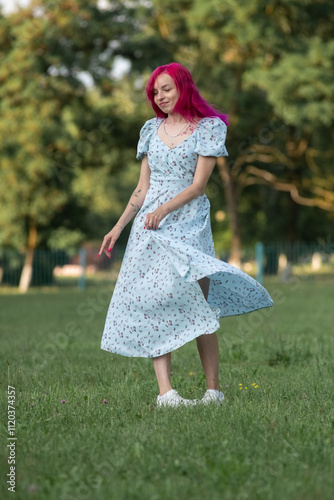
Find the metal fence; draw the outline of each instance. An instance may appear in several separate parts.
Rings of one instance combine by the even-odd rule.
[[[64,251],[60,251],[41,249],[35,250],[33,259],[32,272],[32,276],[30,286],[77,286],[82,289],[88,284],[104,280],[108,280],[117,273],[118,268],[117,263],[122,256],[124,249],[120,249],[112,251],[109,259],[105,256],[98,257],[99,248],[82,248],[75,254]],[[23,269],[26,256],[25,252],[20,252],[13,250],[4,249],[0,251],[0,287],[18,287]]]
[[[82,289],[89,285],[117,279],[120,264],[125,250],[119,246],[112,251],[110,260],[105,256],[98,257],[98,248],[83,248],[75,255],[60,251],[37,249],[34,254],[32,273],[31,286],[77,286]],[[334,243],[297,243],[293,244],[285,243],[264,245],[260,242],[256,246],[243,249],[240,268],[262,282],[263,276],[274,275],[288,275],[294,273],[334,273]],[[25,254],[14,250],[2,249],[0,253],[0,287],[18,287],[25,259]],[[228,261],[230,255],[226,254],[222,255],[217,255],[221,260]]]
[[[264,245],[264,273],[270,275],[281,274],[285,272],[290,272],[294,271],[295,273],[304,272],[313,273],[334,271],[334,243],[328,242],[318,243],[320,242],[310,243],[306,243],[298,242],[293,244],[289,243],[273,244]]]

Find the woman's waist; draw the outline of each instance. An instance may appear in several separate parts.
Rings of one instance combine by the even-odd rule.
[[[193,178],[195,177],[191,174],[181,177],[174,175],[169,175],[165,176],[165,177],[161,175],[151,174],[150,179],[150,185],[157,186],[162,186],[164,185],[169,186],[173,185],[178,186],[183,184],[186,188],[187,187],[193,183]]]
[[[167,203],[180,193],[185,188],[173,189],[164,189],[164,186],[156,189],[151,186],[148,191],[140,211],[142,213],[147,213],[152,212],[161,205]],[[172,212],[175,216],[176,212],[178,215],[177,220],[179,217],[183,220],[188,218],[191,220],[195,217],[203,217],[210,213],[210,202],[205,194],[191,200],[179,208]]]

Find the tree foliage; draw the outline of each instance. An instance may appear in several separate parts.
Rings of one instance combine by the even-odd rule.
[[[126,157],[126,149],[133,146],[133,134],[128,134],[132,124],[123,122],[120,107],[116,99],[119,89],[110,76],[114,62],[113,45],[118,43],[124,33],[134,29],[129,9],[125,9],[121,2],[113,2],[113,10],[101,12],[94,1],[82,0],[59,0],[44,6],[44,2],[35,0],[27,10],[20,10],[9,18],[2,18],[0,28],[2,53],[0,69],[1,155],[0,199],[5,209],[0,213],[1,233],[1,243],[21,248],[25,246],[30,228],[36,228],[40,242],[60,212],[75,206],[78,213],[80,208],[88,208],[100,215],[108,212],[114,214],[120,210],[118,191],[111,181],[111,173],[117,174]],[[78,222],[79,216],[77,212],[74,224]],[[122,23],[117,22],[120,17],[124,18]]]
[[[60,0],[49,4],[36,0],[29,7],[0,20],[1,55],[0,74],[0,125],[1,147],[0,200],[3,209],[0,213],[0,244],[28,250],[26,263],[31,271],[33,250],[38,245],[53,245],[58,235],[58,247],[78,244],[85,237],[94,235],[94,223],[98,216],[111,217],[119,213],[126,175],[121,176],[122,169],[128,171],[134,161],[124,168],[124,161],[129,158],[128,149],[133,150],[134,142],[133,120],[123,121],[121,101],[116,99],[121,87],[111,76],[115,56],[113,48],[125,34],[135,30],[130,10],[120,2],[113,2],[113,10],[102,12],[92,0]],[[118,187],[112,180],[122,177]],[[32,276],[27,272],[27,282]]]
[[[334,80],[333,3],[328,0],[281,0],[249,2],[206,0],[159,0],[127,2],[110,0],[102,10],[97,0],[57,0],[49,3],[33,0],[30,6],[0,20],[0,126],[1,160],[0,183],[0,244],[20,248],[38,245],[64,247],[77,245],[85,238],[98,237],[122,211],[129,195],[129,186],[134,186],[139,172],[135,154],[138,132],[144,121],[153,115],[145,100],[144,88],[149,75],[158,65],[177,61],[189,68],[204,97],[231,116],[227,145],[230,156],[219,161],[207,187],[214,212],[227,212],[227,216],[212,220],[219,251],[231,246],[238,258],[242,241],[252,243],[257,239],[312,239],[333,234],[334,184],[332,136]],[[114,77],[115,62],[120,56],[131,62],[131,70],[120,78]]]

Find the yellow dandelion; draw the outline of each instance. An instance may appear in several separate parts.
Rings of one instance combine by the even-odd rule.
[[[244,388],[240,387],[238,388],[241,390]]]
[[[193,372],[189,372],[189,375],[193,375]]]
[[[254,388],[258,388],[258,385],[255,385]]]
[[[239,382],[239,386],[242,386],[241,382],[240,384]]]
[[[256,384],[257,383],[253,383],[252,386],[255,386]]]
[[[246,386],[245,389],[248,389]]]

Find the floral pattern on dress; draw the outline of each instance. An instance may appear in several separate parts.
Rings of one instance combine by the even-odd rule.
[[[147,155],[151,172],[150,185],[141,208],[134,219],[116,284],[112,296],[105,323],[101,344],[103,350],[131,357],[156,357],[172,351],[201,335],[215,332],[220,326],[219,319],[226,316],[239,315],[274,305],[273,301],[264,287],[251,277],[237,268],[216,258],[210,222],[210,203],[206,195],[200,196],[165,217],[156,230],[143,229],[146,215],[171,199],[192,184],[199,154],[205,156],[228,156],[225,145],[227,127],[218,117],[200,119],[193,133],[172,150],[159,138],[157,131],[162,119],[156,118],[147,121],[141,129],[137,152],[137,160]],[[199,279],[206,276],[210,278],[209,294],[206,301],[198,283]]]

